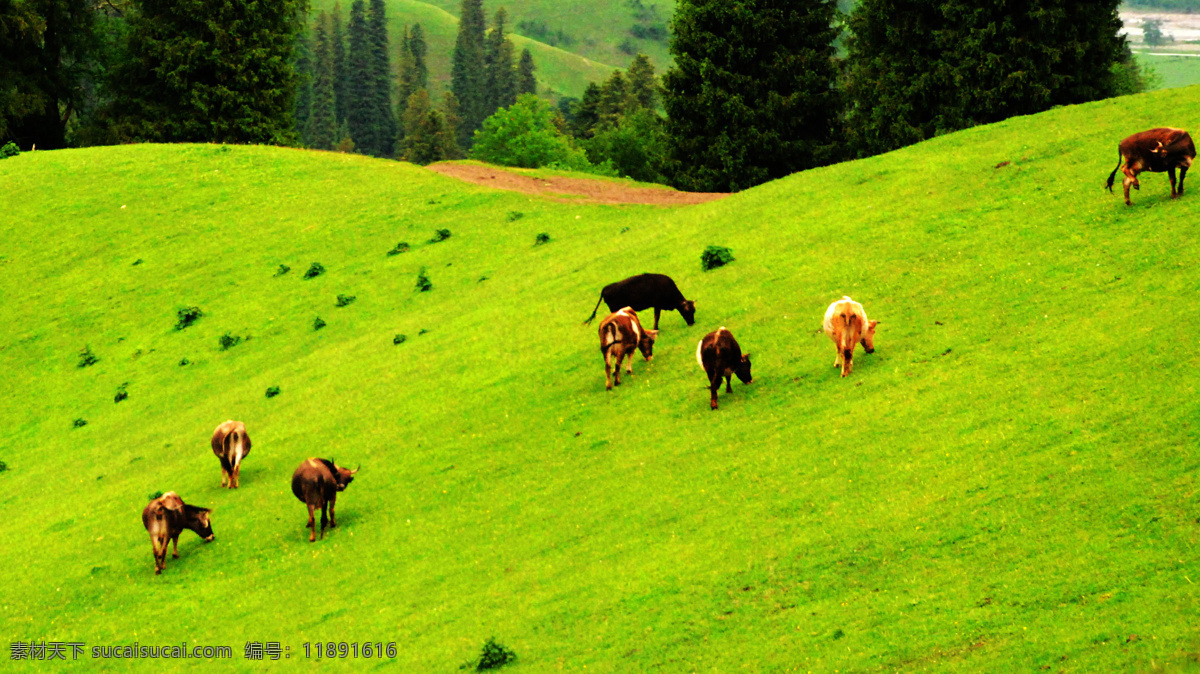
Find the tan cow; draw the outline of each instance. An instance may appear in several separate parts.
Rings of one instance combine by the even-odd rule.
[[[173,490],[150,502],[145,508],[142,514],[143,523],[151,538],[155,562],[156,575],[161,573],[165,568],[165,560],[168,544],[173,540],[174,546],[173,558],[178,558],[178,537],[184,529],[190,529],[200,536],[207,542],[211,542],[214,538],[210,520],[211,509],[187,505]]]
[[[310,542],[316,541],[315,510],[321,509],[321,537],[323,538],[325,526],[336,527],[335,508],[338,493],[344,490],[352,481],[358,469],[351,470],[337,465],[331,460],[316,458],[309,458],[300,464],[294,472],[292,480],[292,491],[297,498],[306,504],[309,514],[306,527],[311,528]]]
[[[834,367],[842,367],[842,377],[846,377],[852,371],[852,361],[854,348],[861,342],[867,354],[874,353],[873,339],[878,321],[869,321],[861,304],[845,296],[840,300],[836,301],[829,306],[825,314],[823,326],[824,331],[834,343],[837,351]]]
[[[251,442],[244,425],[241,421],[227,420],[216,428],[213,434],[211,442],[213,453],[220,459],[222,470],[221,487],[237,488],[239,484],[240,468],[241,461],[251,452]]]
[[[634,349],[640,350],[646,361],[650,361],[653,354],[653,343],[658,334],[658,330],[646,330],[642,327],[635,311],[629,307],[625,307],[604,318],[599,326],[600,349],[605,361],[606,375],[606,389],[611,390],[614,385],[620,385],[619,378],[621,362],[628,356],[627,369],[629,375],[633,376],[632,367]]]

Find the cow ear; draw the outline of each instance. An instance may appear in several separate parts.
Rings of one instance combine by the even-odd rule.
[[[742,361],[744,362],[749,360],[751,355],[749,352],[742,354]]]

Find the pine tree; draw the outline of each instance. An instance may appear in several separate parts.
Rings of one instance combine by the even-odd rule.
[[[297,37],[293,61],[297,79],[297,92],[293,117],[298,134],[305,145],[311,145],[310,139],[306,135],[312,105],[314,70],[311,32],[306,25],[304,29]]]
[[[326,12],[320,12],[314,34],[312,100],[311,110],[304,136],[308,145],[314,149],[331,150],[338,141],[334,81],[332,37],[332,19]]]
[[[402,121],[406,130],[402,158],[407,161],[423,165],[456,157],[457,153],[453,132],[448,128],[444,113],[432,108],[427,91],[422,88],[415,92],[407,103],[405,115]]]
[[[609,126],[618,126],[622,117],[638,105],[637,101],[630,89],[629,82],[621,71],[615,69],[610,77],[600,88],[600,94],[596,109],[598,125],[602,127]]]
[[[830,162],[840,103],[833,86],[836,77],[833,42],[839,30],[832,25],[836,10],[835,0],[746,0],[735,4],[719,0],[681,0],[677,6],[670,48],[676,63],[664,78],[664,98],[671,159],[679,168],[673,182],[682,189],[706,191],[736,191],[804,169]]]
[[[462,121],[458,129],[458,140],[460,147],[469,148],[475,130],[479,128],[486,117],[485,66],[484,60],[485,42],[485,20],[481,0],[463,0],[457,37],[452,59],[451,88],[459,103]]]
[[[379,144],[375,110],[373,71],[364,0],[355,0],[351,6],[350,19],[348,26],[348,40],[346,124],[358,152],[372,155]]]
[[[377,157],[388,157],[392,156],[397,133],[392,103],[392,85],[386,21],[386,6],[384,0],[370,0],[370,9],[368,19],[368,31],[370,54],[370,82],[372,113],[372,122],[376,128],[375,133],[375,144],[366,152]]]
[[[517,83],[517,95],[525,93],[537,94],[537,86],[535,74],[535,66],[530,52],[527,48],[522,50],[518,66]]]
[[[413,25],[407,40],[407,50],[412,56],[414,61],[415,81],[417,88],[428,88],[427,45],[421,25],[418,23]]]
[[[337,124],[345,125],[347,114],[347,103],[349,99],[347,88],[348,79],[346,46],[341,15],[340,3],[335,3],[331,18],[331,55],[334,77],[334,90],[336,106]]]
[[[294,143],[297,139],[293,117],[297,80],[291,62],[301,14],[301,0],[230,0],[220,3],[133,0],[133,11],[128,13],[128,57],[114,78],[119,87],[113,106],[114,132],[119,138],[171,142]]]
[[[658,91],[659,85],[655,76],[654,67],[647,56],[639,53],[633,60],[628,69],[628,79],[630,91],[641,107],[653,110],[657,107],[659,95]]]
[[[462,159],[465,155],[458,142],[459,134],[458,130],[462,124],[462,119],[460,113],[460,106],[457,98],[453,92],[446,91],[443,98],[442,111],[447,138],[441,145],[446,149],[447,159]]]
[[[500,7],[495,16],[492,30],[487,34],[485,55],[486,113],[488,117],[499,108],[509,106],[515,102],[517,94],[517,75],[513,58],[513,47],[505,32],[506,10]]]
[[[572,123],[570,131],[575,138],[584,139],[592,137],[600,121],[599,109],[602,92],[601,87],[594,82],[590,82],[586,88],[583,97],[573,106]]]

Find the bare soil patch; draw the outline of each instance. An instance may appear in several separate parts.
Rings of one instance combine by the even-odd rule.
[[[729,195],[722,193],[694,193],[677,191],[670,188],[640,187],[599,179],[567,177],[538,177],[525,175],[497,167],[443,162],[432,164],[426,168],[444,175],[472,183],[500,189],[533,194],[565,202],[612,204],[641,204],[671,206],[692,205],[723,198]]]

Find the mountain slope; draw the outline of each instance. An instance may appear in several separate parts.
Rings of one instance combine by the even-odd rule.
[[[0,162],[0,180],[11,197],[0,219],[0,449],[0,549],[6,553],[2,630],[13,640],[230,645],[243,670],[262,667],[241,657],[245,641],[279,641],[301,660],[306,642],[396,642],[404,671],[450,671],[477,654],[490,635],[519,654],[513,671],[873,669],[1130,671],[1188,666],[1200,652],[1197,582],[1197,355],[1191,345],[1199,196],[1168,200],[1165,176],[1145,174],[1133,208],[1101,189],[1122,136],[1155,125],[1195,126],[1196,88],[1077,106],[951,134],[887,155],[795,175],[719,201],[681,209],[565,203],[467,185],[406,164],[337,154],[262,147],[136,146],[31,153]],[[654,360],[607,393],[594,325],[581,326],[604,284],[645,270],[670,274],[698,308],[695,327],[664,313]],[[319,454],[363,469],[338,502],[338,527],[310,545],[288,478],[301,460]],[[159,489],[214,508],[211,545],[185,532],[163,575],[156,578],[139,511]],[[693,355],[701,335],[725,324],[753,357],[755,382],[722,396],[714,413]],[[853,375],[840,379],[820,323],[826,305],[846,293],[881,322],[874,356],[858,354]],[[227,418],[243,419],[254,442],[237,491],[222,490],[208,435]],[[701,273],[697,259],[707,244],[730,246],[735,262]],[[177,308],[196,305],[206,314],[190,328],[175,330]],[[434,285],[426,294],[413,287],[422,268]],[[86,345],[100,362],[76,367]],[[220,336],[250,337],[223,351]],[[315,260],[326,273],[300,278]],[[351,657],[326,666],[361,668]],[[413,250],[386,256],[399,240]],[[442,227],[451,238],[425,244]]]

